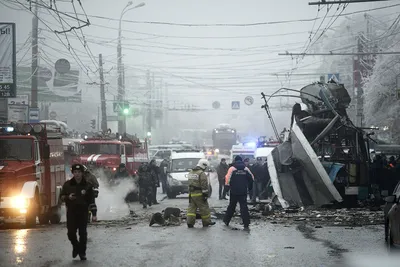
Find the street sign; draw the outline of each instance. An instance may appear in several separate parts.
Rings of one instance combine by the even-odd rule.
[[[212,107],[215,109],[219,109],[220,107],[220,102],[219,101],[215,101],[212,103]]]
[[[4,98],[15,97],[16,95],[16,44],[15,27],[15,23],[0,23],[0,86],[0,97]]]
[[[51,111],[49,114],[49,118],[52,120],[55,120],[57,117],[57,113],[55,111]]]
[[[28,122],[28,111],[29,107],[26,105],[9,105],[8,108],[8,121],[13,122],[20,122],[24,123]]]
[[[8,105],[29,105],[29,95],[19,95],[14,98],[8,98]]]
[[[232,109],[238,110],[239,108],[240,110],[240,101],[232,101],[232,105],[231,103]]]
[[[47,68],[39,67],[38,74],[38,78],[41,79],[45,82],[47,82],[51,80],[53,75],[51,70]]]
[[[70,71],[70,66],[71,68],[69,61],[65,59],[60,59],[56,61],[55,66],[56,71],[61,74],[64,74]]]
[[[39,121],[39,108],[30,108],[29,111],[29,123],[38,123]]]
[[[332,78],[335,82],[339,83],[340,81],[339,73],[334,73],[336,74],[328,74],[328,80],[329,82]]]
[[[251,105],[255,102],[254,101],[253,97],[249,96],[247,96],[244,101],[246,105]]]

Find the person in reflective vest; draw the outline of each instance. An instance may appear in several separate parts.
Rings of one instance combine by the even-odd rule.
[[[215,224],[215,222],[211,222],[211,218],[209,205],[207,200],[209,196],[208,186],[208,178],[205,171],[208,167],[209,162],[205,159],[200,159],[196,167],[190,172],[188,176],[189,186],[189,206],[187,212],[187,224],[189,228],[193,228],[195,223],[197,208],[202,220],[203,227],[207,227]]]

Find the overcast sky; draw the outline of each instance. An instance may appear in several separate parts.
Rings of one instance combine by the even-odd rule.
[[[298,64],[289,56],[277,56],[281,52],[303,52],[309,43],[310,31],[314,42],[325,28],[333,29],[347,18],[343,16],[338,18],[333,16],[341,13],[344,7],[333,6],[326,17],[328,7],[308,6],[309,0],[250,0],[246,1],[234,0],[196,0],[145,0],[145,6],[126,12],[124,16],[122,45],[123,61],[126,67],[126,79],[128,94],[133,98],[142,98],[145,90],[138,93],[139,87],[136,82],[144,85],[146,71],[150,70],[159,79],[168,84],[168,100],[194,104],[210,110],[212,101],[221,101],[221,109],[196,115],[216,123],[226,119],[234,113],[231,109],[231,101],[241,101],[242,107],[240,114],[262,116],[260,92],[270,93],[283,86],[299,89],[303,86],[318,79],[318,75],[314,76],[277,76],[273,73],[286,74],[292,67],[298,67],[294,73],[316,73],[321,63],[321,57],[307,57]],[[129,1],[82,0],[83,10],[76,0],[75,7],[78,14],[86,13],[92,25],[82,28],[83,35],[78,29],[77,35],[70,33],[57,35],[51,31],[71,28],[65,22],[78,27],[78,21],[69,18],[64,14],[59,14],[64,21],[61,26],[57,13],[43,8],[39,9],[40,25],[40,50],[43,58],[40,63],[48,66],[60,57],[70,60],[72,67],[79,69],[86,75],[81,75],[83,83],[99,80],[97,63],[99,53],[103,54],[105,61],[106,81],[110,83],[107,87],[109,98],[117,92],[116,76],[118,21],[121,12]],[[17,23],[17,43],[20,50],[17,56],[20,60],[25,55],[21,65],[30,65],[29,51],[25,56],[28,46],[22,46],[30,34],[32,14],[29,10],[23,8],[18,2],[26,4],[24,0],[0,0],[11,8],[0,5],[0,20]],[[342,14],[396,4],[396,0],[378,3],[364,3],[348,5]],[[57,9],[71,16],[76,17],[71,1],[57,1]],[[97,103],[98,91],[89,86],[85,87],[83,101]],[[382,16],[394,17],[399,10],[399,6],[371,12],[372,15],[378,13]],[[256,103],[247,108],[242,101],[247,95],[254,96]],[[264,22],[294,21],[285,23],[263,24]],[[84,35],[88,45],[86,48],[81,44]],[[50,1],[44,0],[39,2],[47,6]],[[86,20],[85,15],[77,15],[82,20]],[[135,0],[131,8],[141,2]],[[69,52],[66,47],[69,41],[71,48]],[[79,55],[79,60],[74,59],[72,55]],[[283,126],[285,122],[279,121],[278,125]],[[248,24],[262,22],[258,25],[248,25]],[[166,24],[158,24],[153,22],[162,22]],[[186,25],[172,25],[176,23]]]

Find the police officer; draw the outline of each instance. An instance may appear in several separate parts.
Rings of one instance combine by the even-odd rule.
[[[230,202],[224,217],[224,223],[228,226],[234,214],[238,201],[240,205],[240,212],[243,222],[245,230],[249,230],[250,218],[247,203],[247,196],[248,190],[251,190],[253,186],[254,177],[250,170],[246,167],[240,156],[236,156],[234,166],[230,167],[226,176],[226,184],[230,189]]]
[[[207,227],[216,223],[211,221],[210,210],[207,199],[209,195],[208,187],[209,188],[207,175],[204,171],[207,169],[209,162],[205,159],[200,159],[196,167],[190,172],[188,176],[189,184],[189,206],[187,212],[187,224],[189,228],[193,228],[195,223],[196,217],[196,212],[198,208],[202,221],[203,227]]]
[[[86,260],[87,230],[88,212],[89,206],[93,198],[93,190],[92,185],[83,178],[84,166],[80,164],[74,164],[71,169],[73,176],[72,178],[64,183],[61,193],[61,199],[66,202],[67,214],[67,219],[68,237],[73,247],[72,255],[74,259],[79,253],[80,260]],[[78,242],[76,233],[78,229],[79,233],[79,240]]]
[[[93,198],[89,208],[92,214],[92,221],[95,222],[97,221],[97,206],[94,199],[98,197],[98,193],[99,183],[95,175],[89,171],[89,169],[84,165],[83,164],[84,170],[84,178],[87,182],[91,184],[93,188]]]
[[[152,206],[153,196],[152,198],[152,193],[154,185],[154,179],[150,169],[147,163],[144,163],[139,167],[138,172],[139,179],[138,180],[139,188],[140,200],[141,204],[142,202],[143,208],[147,208],[147,205]]]

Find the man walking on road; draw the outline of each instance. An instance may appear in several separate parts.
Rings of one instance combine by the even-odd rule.
[[[248,190],[251,190],[253,185],[254,177],[250,170],[246,167],[240,156],[236,156],[234,166],[230,167],[226,176],[226,185],[230,187],[230,201],[223,222],[228,226],[232,217],[233,217],[238,201],[240,205],[240,211],[244,226],[244,230],[249,230],[250,218],[247,203],[247,196]]]
[[[268,171],[263,164],[263,160],[259,157],[254,165],[251,166],[250,169],[254,176],[253,193],[252,198],[252,202],[255,203],[258,197],[260,201],[261,200],[264,192],[265,192],[267,184],[269,180],[269,173]]]
[[[203,227],[207,227],[216,223],[211,221],[211,217],[209,205],[207,200],[209,196],[209,189],[208,178],[205,172],[207,168],[209,163],[206,159],[200,159],[196,167],[190,172],[188,176],[189,184],[189,206],[187,210],[187,224],[189,228],[193,228],[195,223],[196,217],[196,212],[198,208],[203,223]]]
[[[225,177],[228,171],[229,167],[226,162],[226,158],[222,158],[220,163],[217,167],[217,172],[219,184],[219,198],[220,200],[225,199],[226,201],[226,192],[225,181]]]
[[[80,164],[74,164],[71,169],[74,177],[65,182],[62,188],[61,195],[61,200],[65,201],[67,210],[67,219],[68,237],[73,247],[72,255],[74,259],[79,253],[80,260],[86,260],[87,231],[88,215],[89,206],[92,202],[93,198],[93,189],[91,184],[90,184],[83,178],[84,166]],[[79,242],[77,239],[76,232],[79,231]]]

